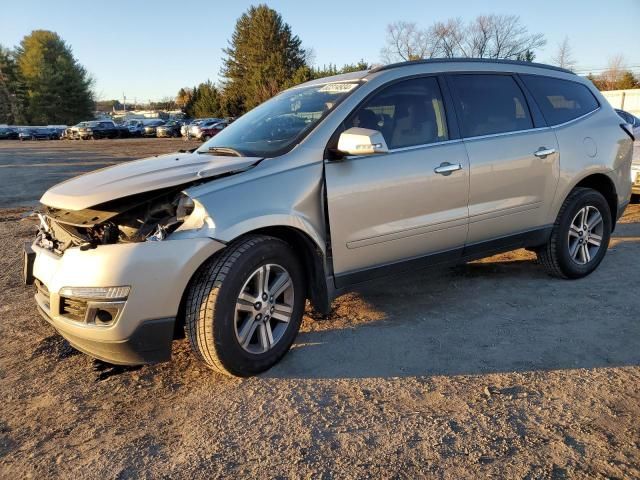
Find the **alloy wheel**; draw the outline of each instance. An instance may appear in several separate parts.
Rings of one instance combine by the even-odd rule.
[[[568,243],[569,255],[574,262],[580,265],[584,265],[588,263],[596,257],[601,247],[604,230],[604,224],[602,214],[596,207],[588,205],[580,209],[574,217],[571,223],[568,234]]]
[[[255,354],[265,353],[274,347],[283,337],[288,327],[293,312],[294,298],[294,286],[290,275],[285,268],[276,264],[267,264],[260,267],[253,272],[243,286],[237,299],[235,308],[234,325],[236,337],[240,345],[245,351]]]

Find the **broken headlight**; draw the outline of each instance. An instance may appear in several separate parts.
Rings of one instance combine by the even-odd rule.
[[[95,248],[100,245],[162,240],[188,221],[199,204],[181,191],[170,190],[113,201],[82,211],[68,211],[49,208],[47,212],[47,221],[42,221],[40,236],[54,246],[59,254],[71,246],[78,246],[83,250]]]

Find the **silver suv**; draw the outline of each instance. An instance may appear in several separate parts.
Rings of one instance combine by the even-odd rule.
[[[611,234],[631,195],[632,134],[592,84],[568,71],[537,64],[504,61],[438,60],[398,64],[313,81],[287,90],[246,114],[196,150],[140,160],[90,173],[59,184],[43,194],[40,231],[25,252],[25,278],[35,282],[38,310],[71,344],[90,355],[113,363],[136,364],[170,360],[172,340],[185,331],[197,356],[211,368],[228,375],[249,376],[270,368],[288,351],[298,332],[307,298],[317,311],[328,314],[333,297],[356,283],[435,264],[464,261],[522,247],[535,250],[543,266],[555,277],[577,279],[594,271],[605,255]]]

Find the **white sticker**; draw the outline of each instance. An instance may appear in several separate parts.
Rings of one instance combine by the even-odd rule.
[[[359,85],[355,83],[330,83],[332,84],[327,84],[322,87],[318,92],[339,93],[343,93],[348,92],[352,90]]]

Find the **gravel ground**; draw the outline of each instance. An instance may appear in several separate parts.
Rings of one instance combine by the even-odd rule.
[[[0,478],[386,478],[640,478],[640,341],[638,272],[640,249],[640,205],[631,205],[617,230],[602,266],[592,276],[575,282],[549,279],[527,251],[520,250],[452,268],[425,271],[371,283],[335,300],[330,318],[318,319],[309,311],[293,349],[278,366],[263,375],[244,380],[219,377],[200,365],[184,340],[174,341],[173,362],[139,368],[112,367],[75,351],[36,314],[31,288],[20,285],[20,242],[31,237],[35,223],[19,208],[0,210],[0,299],[0,392]]]

